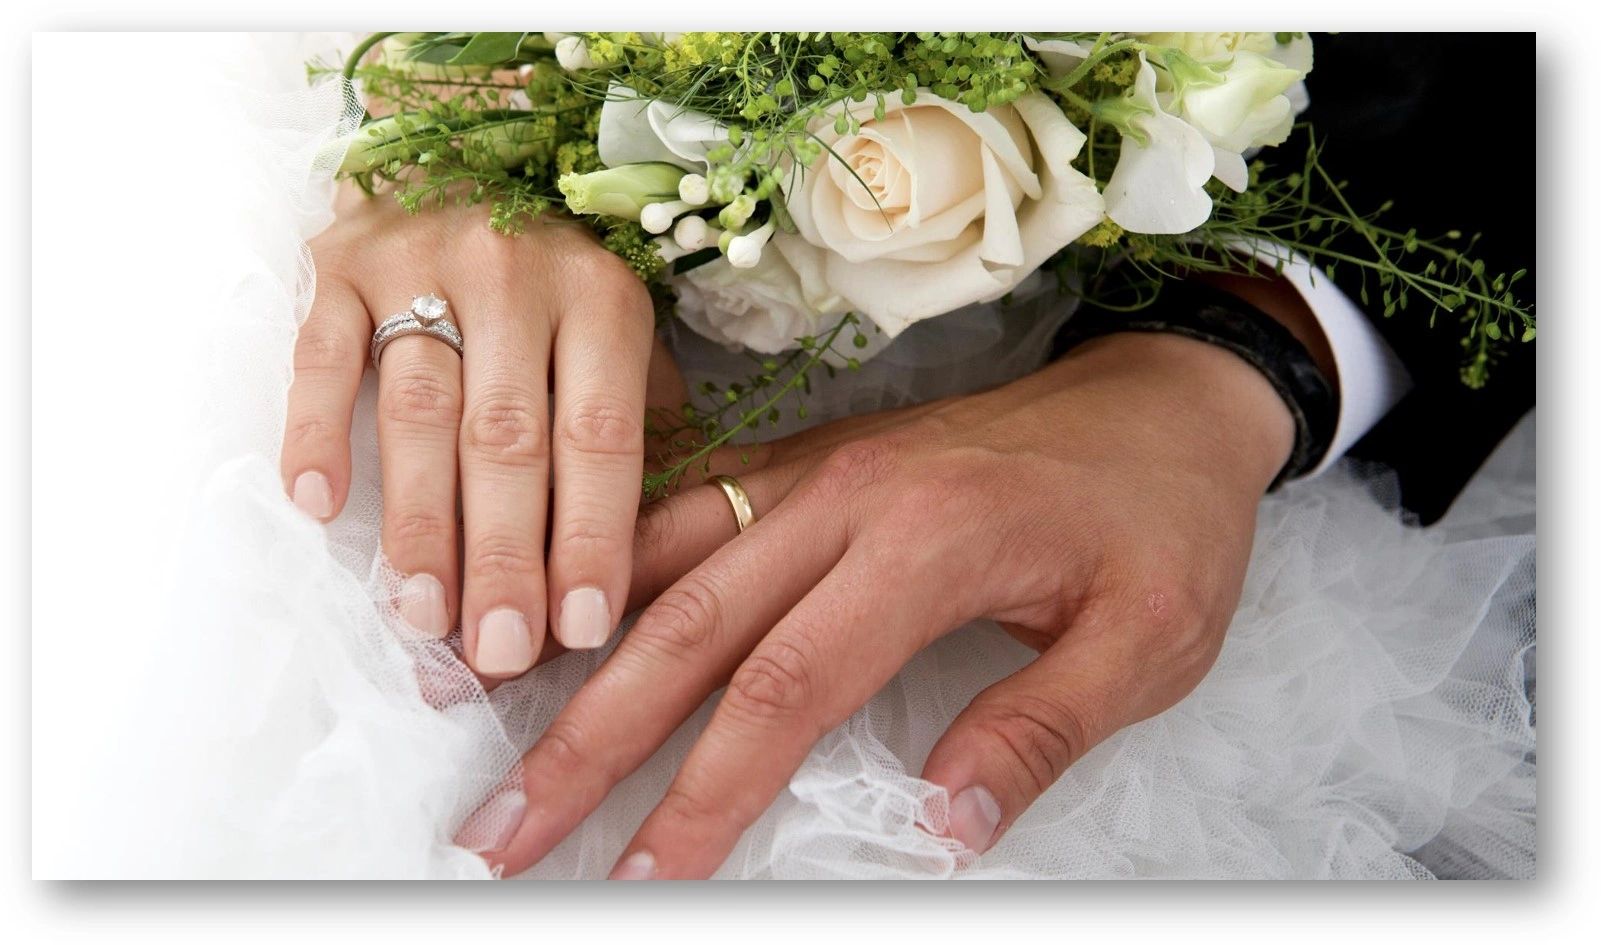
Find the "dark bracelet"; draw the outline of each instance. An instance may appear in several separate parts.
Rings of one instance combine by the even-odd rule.
[[[1096,337],[1121,332],[1157,332],[1177,334],[1226,348],[1253,366],[1268,380],[1288,408],[1295,425],[1295,443],[1290,457],[1269,490],[1315,467],[1331,445],[1339,409],[1338,394],[1302,344],[1278,321],[1235,295],[1203,284],[1175,280],[1165,283],[1156,302],[1136,312],[1113,312],[1086,305],[1069,319],[1057,339],[1057,351],[1063,351]]]

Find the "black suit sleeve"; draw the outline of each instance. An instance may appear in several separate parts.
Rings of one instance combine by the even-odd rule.
[[[1535,157],[1534,39],[1532,34],[1352,34],[1315,36],[1315,66],[1308,82],[1312,104],[1306,115],[1324,145],[1322,161],[1333,177],[1350,181],[1346,194],[1358,211],[1395,201],[1386,221],[1397,229],[1416,227],[1420,234],[1438,235],[1452,229],[1483,234],[1475,250],[1492,272],[1531,271],[1518,285],[1520,300],[1533,304]],[[1414,378],[1414,389],[1350,454],[1383,462],[1398,470],[1404,504],[1426,524],[1439,518],[1500,440],[1534,403],[1534,344],[1511,343],[1482,390],[1470,390],[1459,381],[1461,327],[1444,315],[1432,329],[1415,307],[1386,319],[1375,306],[1369,313]],[[1272,159],[1294,169],[1302,155],[1293,141]],[[1351,272],[1336,271],[1336,280],[1354,301],[1360,296]]]

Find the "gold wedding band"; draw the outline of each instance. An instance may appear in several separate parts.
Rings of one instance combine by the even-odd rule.
[[[731,505],[737,526],[740,534],[755,522],[753,507],[748,494],[736,478],[726,475],[714,475],[709,480],[719,486]]]

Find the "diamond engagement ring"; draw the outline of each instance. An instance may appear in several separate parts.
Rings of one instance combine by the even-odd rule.
[[[375,369],[379,364],[382,351],[389,342],[406,335],[421,334],[446,342],[459,356],[463,351],[463,341],[458,327],[447,318],[448,305],[445,300],[432,293],[414,297],[409,310],[392,315],[383,321],[374,332],[370,348],[370,356]]]

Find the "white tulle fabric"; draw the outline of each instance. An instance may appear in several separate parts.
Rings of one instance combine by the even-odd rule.
[[[1084,757],[981,859],[942,839],[943,797],[916,774],[935,740],[974,693],[1027,663],[1032,654],[988,624],[969,625],[926,650],[860,712],[825,737],[717,874],[729,878],[1425,877],[1532,875],[1534,859],[1534,733],[1531,703],[1534,636],[1533,427],[1526,423],[1481,474],[1444,524],[1424,531],[1402,525],[1387,476],[1345,466],[1264,499],[1243,599],[1215,668],[1193,694],[1167,713],[1121,732]],[[486,697],[447,645],[410,637],[388,606],[396,583],[378,553],[380,499],[370,374],[356,410],[354,484],[347,510],[327,529],[311,523],[285,499],[275,465],[293,336],[314,289],[303,240],[328,222],[326,168],[315,157],[351,121],[336,87],[250,99],[262,130],[253,175],[282,194],[283,217],[258,221],[266,278],[240,284],[226,312],[185,315],[215,338],[214,432],[207,484],[190,511],[182,602],[148,674],[151,741],[148,771],[126,773],[130,787],[162,798],[107,861],[136,863],[140,875],[488,878],[482,860],[451,840],[474,809],[467,846],[482,845],[518,784],[514,762],[606,654],[570,653]],[[983,306],[914,326],[860,372],[817,387],[811,422],[994,384],[1036,367],[1068,306],[1043,290],[1010,307]],[[710,713],[708,704],[528,877],[601,878],[662,792]],[[725,376],[745,361],[685,330],[672,340],[692,379]],[[281,56],[276,82],[297,74],[298,47]]]

